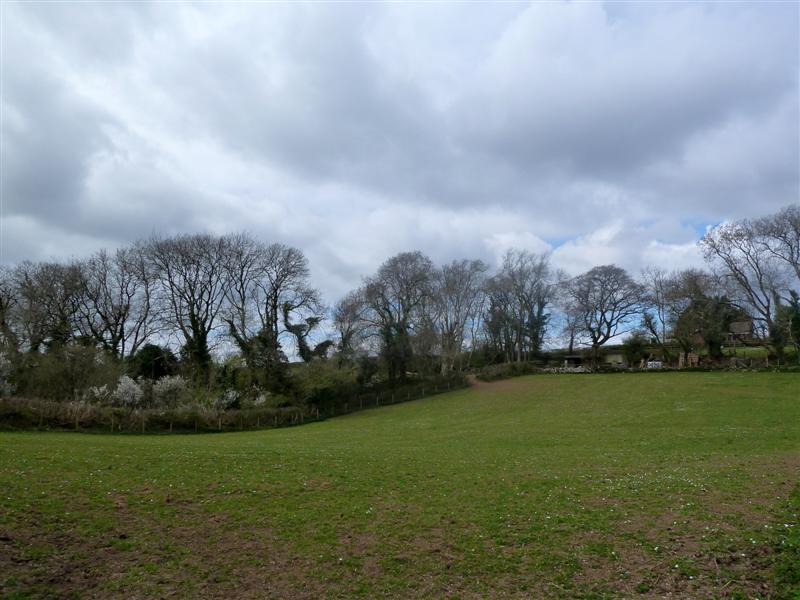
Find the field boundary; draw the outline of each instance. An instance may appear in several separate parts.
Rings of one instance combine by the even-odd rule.
[[[110,433],[211,433],[282,428],[320,421],[373,408],[412,401],[467,387],[469,383],[462,377],[437,379],[393,389],[357,394],[350,401],[323,406],[317,405],[220,410],[196,406],[171,409],[129,409],[91,404],[86,402],[61,402],[13,397],[0,399],[0,430],[71,431]]]

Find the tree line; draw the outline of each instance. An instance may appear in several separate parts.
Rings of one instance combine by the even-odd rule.
[[[753,332],[742,341],[766,346],[781,361],[786,347],[800,345],[800,207],[793,205],[763,218],[723,224],[709,230],[700,242],[708,268],[671,271],[659,264],[634,275],[615,265],[600,265],[574,277],[554,268],[549,255],[510,249],[495,270],[480,260],[461,259],[439,266],[418,250],[394,255],[329,309],[310,280],[309,262],[301,250],[283,244],[263,242],[245,233],[222,235],[198,234],[152,237],[111,252],[102,250],[82,260],[25,262],[0,270],[0,394],[78,400],[93,396],[130,405],[200,395],[231,407],[245,398],[300,403],[323,388],[403,385],[411,379],[446,375],[484,364],[527,361],[541,356],[546,346],[588,350],[594,364],[600,361],[601,347],[625,334],[658,346],[667,363],[702,347],[711,359],[720,358],[733,322],[753,323]]]

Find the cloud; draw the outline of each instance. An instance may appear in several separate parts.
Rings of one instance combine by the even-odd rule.
[[[798,5],[771,3],[543,3],[519,4],[382,4],[329,6],[322,4],[3,4],[3,261],[77,255],[158,232],[247,230],[263,238],[297,245],[309,254],[314,278],[331,302],[395,252],[418,248],[440,261],[467,255],[493,262],[510,246],[552,252],[555,264],[573,273],[609,261],[636,270],[649,261],[691,266],[699,260],[694,245],[700,225],[772,211],[799,198]]]

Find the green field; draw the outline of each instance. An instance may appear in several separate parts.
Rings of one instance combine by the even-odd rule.
[[[404,597],[662,597],[788,597],[794,558],[789,548],[798,516],[788,500],[800,477],[800,375],[776,373],[667,373],[535,376],[509,380],[290,429],[244,433],[162,436],[55,433],[0,433],[0,596],[9,597]]]

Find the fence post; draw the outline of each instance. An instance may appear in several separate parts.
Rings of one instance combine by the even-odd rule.
[[[221,415],[218,414],[218,430],[222,431],[221,430]]]
[[[144,433],[145,431],[145,427],[146,417],[145,413],[142,413],[141,426],[141,433]]]
[[[379,406],[380,405],[379,400],[379,394],[376,394],[376,406]]]

